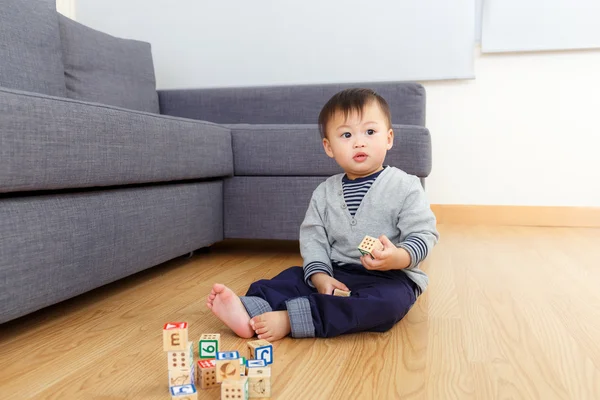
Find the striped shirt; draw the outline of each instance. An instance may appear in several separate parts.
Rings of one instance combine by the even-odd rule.
[[[378,176],[379,176],[383,170],[365,177],[350,180],[345,174],[342,180],[342,185],[344,196],[344,200],[351,215],[354,216],[362,200]]]

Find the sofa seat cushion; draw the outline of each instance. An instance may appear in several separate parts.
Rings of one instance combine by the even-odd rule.
[[[66,92],[59,30],[58,17],[55,0],[38,0],[34,1],[14,0],[4,0],[0,6],[0,86],[10,88],[58,96],[65,96]]]
[[[130,109],[155,113],[159,113],[158,95],[156,91],[155,76],[150,44],[145,42],[118,38],[90,28],[61,15],[59,20],[67,93],[68,97],[81,100],[101,103]]]
[[[325,154],[319,132],[316,124],[302,124],[298,125],[274,124],[269,125],[259,124],[226,124],[231,130],[234,159],[234,171],[236,176],[328,176],[343,172],[336,162]],[[395,136],[394,145],[387,155],[384,163],[400,168],[408,173],[421,177],[427,177],[431,170],[431,137],[426,127],[409,125],[393,125]]]
[[[232,175],[233,169],[230,130],[224,127],[207,122],[158,115],[62,98],[58,98],[0,88],[0,192],[8,192],[105,186],[211,178]]]

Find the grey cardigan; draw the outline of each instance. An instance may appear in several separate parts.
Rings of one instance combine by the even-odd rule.
[[[314,191],[303,222],[300,228],[300,246],[306,283],[313,286],[309,276],[319,272],[324,272],[334,277],[332,262],[360,264],[360,253],[357,247],[366,235],[377,237],[384,234],[396,245],[407,250],[411,257],[411,265],[403,270],[419,287],[422,293],[428,286],[428,277],[419,267],[420,262],[424,259],[439,239],[435,218],[418,177],[410,175],[395,167],[386,167],[377,178],[364,197],[354,216],[350,214],[345,203],[342,188],[343,173],[332,176],[318,186]]]

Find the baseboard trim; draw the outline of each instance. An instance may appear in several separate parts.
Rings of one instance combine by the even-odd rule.
[[[600,207],[563,207],[541,206],[499,206],[477,205],[450,205],[434,204],[430,206],[436,216],[438,224],[497,225],[536,226],[561,227],[589,227],[596,228],[600,227]]]

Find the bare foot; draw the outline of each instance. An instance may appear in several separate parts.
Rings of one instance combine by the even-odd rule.
[[[281,339],[287,336],[291,331],[289,316],[287,311],[273,311],[264,313],[255,317],[250,320],[250,324],[254,329],[259,339],[264,339],[271,342]]]
[[[221,321],[235,332],[239,336],[243,338],[252,338],[254,335],[254,331],[249,324],[250,318],[246,310],[238,296],[229,288],[221,284],[214,284],[212,290],[207,299],[207,306]]]

